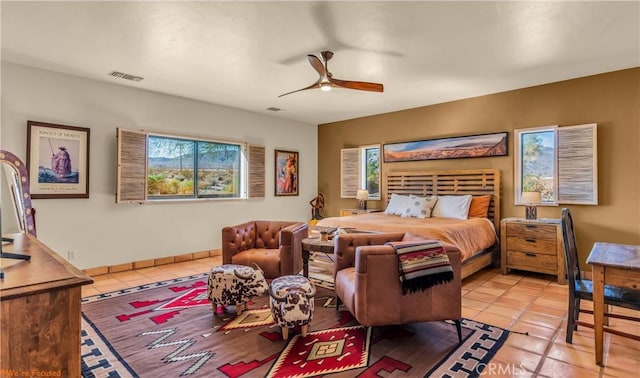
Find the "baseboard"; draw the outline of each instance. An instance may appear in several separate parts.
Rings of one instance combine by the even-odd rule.
[[[91,277],[106,274],[139,269],[163,265],[194,260],[211,257],[216,257],[221,256],[221,249],[213,250],[203,251],[179,255],[159,258],[143,260],[121,264],[110,266],[106,266],[84,269],[84,273]]]

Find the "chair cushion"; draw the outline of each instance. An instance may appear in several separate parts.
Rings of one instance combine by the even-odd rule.
[[[615,286],[605,285],[604,292],[604,299],[606,304],[632,309],[640,310],[640,290],[636,290]],[[593,283],[591,280],[576,280],[575,284],[576,296],[580,298],[592,301]]]
[[[244,250],[232,256],[232,264],[251,266],[255,263],[263,270],[266,277],[280,277],[280,256],[279,249],[262,249],[254,248],[252,249]]]

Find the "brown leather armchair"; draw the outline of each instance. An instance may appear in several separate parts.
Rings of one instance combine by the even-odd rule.
[[[283,275],[296,274],[302,269],[301,241],[308,236],[308,227],[306,222],[275,221],[259,221],[251,221],[238,225],[222,228],[222,248],[223,264],[235,264],[251,266],[255,263],[263,270],[266,278],[275,278]]]
[[[393,247],[384,245],[386,242],[424,240],[424,237],[407,233],[364,234],[344,234],[336,237],[334,254],[335,266],[334,274],[336,295],[362,326],[375,326],[446,320],[455,320],[459,338],[461,341],[461,253],[456,247],[444,244],[454,272],[454,279],[450,282],[434,286],[424,291],[403,295],[399,278],[398,259]]]

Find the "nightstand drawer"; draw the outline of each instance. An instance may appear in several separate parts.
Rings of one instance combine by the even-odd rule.
[[[556,225],[535,224],[519,223],[508,223],[506,226],[506,237],[517,237],[541,240],[541,239],[548,240],[556,240]]]
[[[507,250],[526,252],[531,252],[539,254],[550,255],[556,256],[557,254],[556,248],[557,244],[556,238],[550,239],[539,239],[529,236],[515,237],[508,233],[507,240],[507,244],[506,246]]]
[[[511,268],[544,272],[556,272],[558,267],[557,264],[557,260],[555,255],[547,255],[528,252],[508,251],[507,254],[507,263]]]

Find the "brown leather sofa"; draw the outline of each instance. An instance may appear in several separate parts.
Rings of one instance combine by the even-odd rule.
[[[384,245],[387,242],[396,241],[423,240],[423,237],[407,233],[364,234],[344,234],[336,237],[334,254],[335,258],[335,269],[334,274],[336,295],[362,326],[375,326],[446,320],[455,320],[459,338],[461,340],[460,322],[461,318],[461,255],[458,249],[450,245],[444,245],[454,272],[454,278],[451,282],[434,286],[424,291],[403,295],[399,278],[398,259],[393,247]]]
[[[235,264],[251,266],[255,263],[263,270],[266,278],[275,278],[284,275],[297,274],[302,268],[301,241],[308,236],[308,227],[306,222],[272,221],[256,220],[237,225],[222,228],[222,248],[223,264]]]

